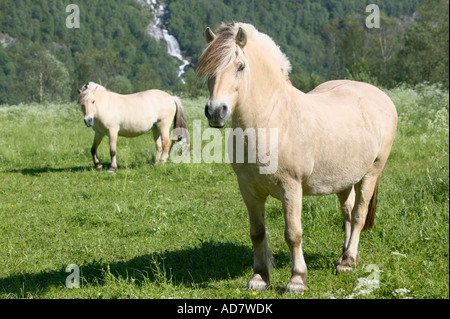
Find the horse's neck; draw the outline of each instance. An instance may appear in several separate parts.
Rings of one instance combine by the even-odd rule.
[[[233,127],[239,127],[243,129],[250,128],[258,129],[259,128],[270,128],[278,127],[282,128],[282,122],[288,119],[297,118],[302,99],[305,94],[292,86],[289,81],[275,83],[265,80],[264,83],[252,83],[260,86],[251,87],[248,95],[236,109],[233,115]]]
[[[105,112],[107,112],[109,106],[108,99],[107,99],[109,91],[103,90],[97,90],[95,93],[95,101],[96,112],[98,116],[99,116]]]

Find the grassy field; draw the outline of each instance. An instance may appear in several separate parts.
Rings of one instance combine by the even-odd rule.
[[[0,106],[0,298],[322,298],[449,298],[449,94],[436,87],[420,86],[413,89],[399,88],[387,92],[396,104],[399,115],[399,127],[391,155],[381,181],[374,230],[362,233],[360,247],[361,262],[354,272],[334,275],[334,263],[339,256],[343,239],[341,214],[336,196],[305,198],[303,214],[304,243],[303,247],[308,270],[308,290],[301,296],[282,293],[290,275],[290,258],[283,234],[284,226],[280,203],[272,198],[267,203],[267,226],[275,262],[271,285],[267,291],[255,293],[246,290],[245,286],[252,274],[252,253],[247,213],[239,192],[235,176],[229,164],[179,164],[153,165],[154,145],[151,133],[134,139],[119,138],[117,158],[119,169],[114,175],[105,172],[110,163],[107,139],[102,142],[98,153],[104,161],[104,171],[98,172],[93,169],[90,150],[94,131],[85,127],[79,107],[74,104]],[[200,119],[206,129],[203,108],[206,98],[196,100],[182,99],[191,127],[193,120]],[[81,287],[72,289],[66,288],[66,266],[76,264],[81,272]],[[370,279],[378,279],[379,285],[370,285]]]

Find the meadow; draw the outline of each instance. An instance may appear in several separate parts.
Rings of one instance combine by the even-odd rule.
[[[381,299],[404,298],[449,298],[449,93],[436,86],[420,85],[413,88],[401,87],[386,91],[396,105],[399,116],[398,130],[390,158],[382,176],[374,228],[361,234],[360,250],[361,262],[353,272],[335,275],[334,264],[340,253],[343,240],[342,217],[336,196],[304,198],[302,219],[304,232],[303,250],[308,268],[308,290],[303,295],[283,294],[284,286],[290,278],[290,258],[284,239],[284,223],[280,201],[269,199],[266,208],[266,221],[275,263],[269,290],[257,293],[246,290],[246,284],[252,274],[252,247],[249,235],[248,217],[230,164],[206,163],[154,164],[155,149],[151,133],[132,139],[119,138],[117,149],[118,170],[114,175],[106,172],[110,162],[107,137],[100,146],[99,155],[105,165],[103,171],[95,171],[90,153],[94,131],[85,127],[80,107],[75,104],[24,104],[0,107],[0,298],[210,298],[287,298],[372,298]],[[191,128],[193,120],[201,120],[203,129],[208,126],[203,113],[205,98],[195,99],[182,98]],[[66,266],[76,264],[81,272],[79,288],[68,289]]]

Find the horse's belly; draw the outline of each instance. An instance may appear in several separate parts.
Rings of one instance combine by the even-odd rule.
[[[334,194],[339,193],[358,183],[364,175],[364,172],[358,175],[352,174],[353,179],[348,176],[323,176],[310,178],[304,181],[302,185],[303,191],[303,195],[308,196],[316,196]]]
[[[118,135],[124,137],[137,137],[147,132],[148,130],[144,131],[119,131]]]
[[[121,126],[118,133],[119,136],[128,137],[137,137],[147,132],[151,129],[153,125],[145,124],[145,125],[125,126]]]
[[[354,160],[350,160],[347,162],[342,162],[338,164],[334,163],[323,163],[316,165],[310,175],[304,178],[302,183],[304,195],[309,196],[334,194],[343,191],[356,184],[366,175],[374,161],[374,158],[365,158],[367,159]]]

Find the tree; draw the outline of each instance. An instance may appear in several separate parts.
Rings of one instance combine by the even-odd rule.
[[[110,83],[108,87],[108,89],[114,92],[121,94],[128,94],[132,93],[132,87],[131,83],[129,79],[122,75],[116,75],[111,78]]]
[[[139,67],[134,86],[134,91],[137,92],[143,91],[151,89],[158,89],[162,86],[161,85],[159,78],[155,72],[151,64],[147,63],[143,64]]]
[[[202,80],[196,75],[195,71],[191,68],[190,68],[185,72],[184,79],[184,84],[180,86],[179,90],[186,96],[189,97],[193,97],[206,96],[208,95],[208,91],[206,86]]]
[[[124,66],[122,60],[116,51],[106,49],[102,50],[94,49],[93,50],[89,50],[82,53],[76,53],[75,57],[78,67],[77,74],[78,72],[78,82],[81,83],[92,81],[107,87],[110,83],[112,77],[119,74],[124,70]]]
[[[401,77],[397,80],[404,80],[414,84],[426,81],[430,83],[440,82],[449,87],[449,0],[426,0],[419,10],[417,22],[411,25],[406,31],[404,39],[404,47],[399,54],[398,71]]]
[[[18,82],[14,88],[14,93],[21,101],[28,102],[40,102],[67,101],[70,96],[70,78],[69,73],[63,63],[58,60],[44,48],[37,46],[32,46],[19,49],[16,56],[17,74],[17,78]]]

